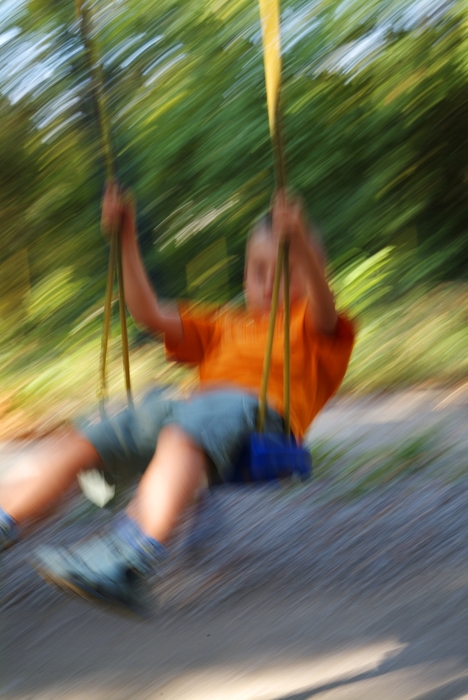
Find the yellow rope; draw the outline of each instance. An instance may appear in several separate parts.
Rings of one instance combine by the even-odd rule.
[[[131,407],[133,403],[131,388],[130,368],[126,312],[123,269],[121,245],[121,236],[118,236],[118,242],[117,265],[117,272],[119,292],[120,328],[121,327],[123,361],[124,367],[125,381],[128,406]]]
[[[107,360],[111,320],[111,311],[115,271],[117,266],[122,351],[128,406],[132,406],[129,351],[121,247],[121,221],[110,233],[110,248],[105,300],[100,362],[100,385],[99,396],[102,413],[107,399]],[[91,78],[92,89],[99,126],[100,138],[100,144],[108,181],[115,181],[115,162],[112,150],[110,132],[110,126],[106,101],[103,86],[102,71],[92,38],[91,21],[91,12],[85,0],[77,0],[77,10]]]
[[[271,360],[274,337],[275,324],[278,307],[279,292],[282,270],[284,275],[284,324],[283,328],[284,338],[284,428],[286,436],[290,434],[291,393],[290,386],[290,305],[289,295],[290,287],[289,262],[289,243],[281,243],[278,250],[273,291],[263,369],[261,382],[257,428],[259,432],[263,432],[264,420],[266,409],[268,380],[271,366]],[[275,159],[277,188],[284,190],[285,184],[285,171],[282,135],[279,111],[280,100],[278,94],[276,110],[275,130],[272,139],[272,143]]]
[[[278,255],[276,265],[270,313],[269,318],[269,323],[263,367],[260,393],[259,410],[257,424],[257,428],[259,432],[263,431],[266,408],[266,398],[268,382],[270,371],[273,344],[277,313],[284,252],[284,244],[280,243],[278,250]]]
[[[104,309],[103,330],[101,340],[100,369],[100,376],[101,380],[100,385],[99,398],[102,413],[104,406],[107,396],[107,359],[110,330],[112,295],[113,290],[115,262],[117,242],[117,236],[112,233],[110,240],[110,249],[105,300]]]
[[[284,276],[284,309],[283,322],[284,344],[284,431],[286,436],[290,435],[291,428],[290,413],[290,293],[289,254],[289,241],[284,244],[283,270]]]

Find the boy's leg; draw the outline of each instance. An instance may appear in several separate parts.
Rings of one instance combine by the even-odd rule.
[[[82,436],[74,431],[65,436],[41,446],[31,452],[11,473],[6,475],[0,484],[0,512],[2,511],[19,524],[36,517],[49,506],[53,504],[71,485],[79,472],[87,468],[97,466],[102,462],[94,447]]]
[[[87,426],[82,432],[72,431],[59,439],[49,440],[30,452],[0,483],[0,513],[5,512],[18,523],[37,517],[45,509],[54,503],[73,482],[79,472],[87,468],[105,467],[110,476],[114,476],[121,482],[145,469],[154,454],[158,433],[170,409],[170,402],[161,400],[156,392],[151,392],[145,400],[142,408],[123,411],[115,417]]]
[[[193,499],[201,483],[207,464],[207,459],[203,450],[185,433],[176,425],[168,425],[161,430],[156,451],[152,460],[140,482],[136,495],[129,505],[127,515],[137,522],[143,532],[152,538],[162,543],[166,543],[184,509]]]
[[[109,531],[68,548],[45,548],[38,555],[37,568],[44,578],[84,596],[127,608],[139,607],[140,593],[147,575],[158,568],[165,555],[164,546],[183,510],[193,497],[203,476],[207,463],[206,454],[214,461],[222,477],[229,476],[233,456],[249,432],[254,428],[258,401],[253,397],[237,392],[214,392],[209,394],[195,396],[189,401],[153,408],[149,412],[127,417],[123,424],[117,419],[108,424],[108,429],[99,428],[100,440],[92,440],[111,474],[113,462],[119,462],[120,447],[116,450],[116,439],[123,449],[123,456],[132,460],[142,454],[148,454],[148,446],[154,445],[145,461],[146,472],[124,518],[120,518]],[[277,416],[278,429],[282,428],[282,420]]]
[[[185,507],[195,495],[206,468],[206,457],[204,451],[185,433],[177,425],[170,424],[161,429],[155,453],[141,481],[136,495],[129,505],[126,517],[117,522],[110,531],[91,540],[85,540],[70,548],[43,548],[38,553],[36,568],[45,579],[65,589],[71,590],[85,597],[121,607],[133,609],[141,608],[145,577],[156,569],[165,555],[164,546]]]

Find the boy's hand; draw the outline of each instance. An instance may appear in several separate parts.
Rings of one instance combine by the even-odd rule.
[[[110,237],[114,231],[121,231],[123,227],[133,223],[135,215],[133,202],[130,194],[113,181],[109,181],[106,185],[102,203],[101,226],[103,233],[106,237]]]
[[[319,244],[310,233],[300,201],[288,198],[283,190],[279,190],[273,203],[273,235],[276,242],[289,241],[290,249],[291,285],[294,285],[295,269],[301,279],[300,285],[309,302],[309,311],[307,317],[310,328],[328,334],[332,334],[336,328],[337,318],[333,295],[329,287],[325,273],[325,258]]]
[[[121,235],[123,272],[125,287],[125,298],[126,304],[136,324],[140,325],[150,332],[164,333],[167,341],[175,347],[179,345],[183,338],[183,326],[178,308],[165,309],[160,307],[157,297],[145,272],[138,245],[135,221],[135,209],[132,198],[129,192],[124,190],[113,180],[106,184],[102,205],[102,216],[101,220],[103,233],[109,238],[117,233]]]
[[[308,234],[301,203],[298,199],[294,199],[287,196],[284,190],[279,190],[276,194],[273,203],[272,215],[273,221],[273,233],[275,241],[278,245],[281,241],[289,241],[292,257],[301,256],[308,247]]]

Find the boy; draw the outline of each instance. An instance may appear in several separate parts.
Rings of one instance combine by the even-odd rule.
[[[88,598],[132,609],[138,609],[147,576],[160,565],[166,554],[165,546],[183,509],[190,503],[209,464],[214,464],[222,480],[228,480],[236,454],[249,434],[255,430],[258,401],[278,244],[280,240],[289,239],[291,275],[291,429],[300,441],[311,421],[339,386],[346,370],[355,337],[351,323],[336,313],[334,300],[325,276],[323,257],[317,243],[308,235],[300,206],[279,193],[273,206],[272,217],[255,226],[247,245],[244,282],[246,301],[246,312],[192,313],[186,308],[163,307],[148,282],[138,249],[133,206],[111,182],[104,195],[102,217],[103,229],[108,231],[120,220],[126,303],[135,322],[152,332],[164,334],[166,352],[170,358],[199,365],[200,389],[185,401],[164,401],[151,393],[137,409],[127,410],[80,433],[73,431],[62,445],[26,465],[0,488],[0,550],[16,542],[20,525],[57,500],[82,470],[98,466],[117,477],[130,469],[134,473],[143,472],[139,486],[124,515],[117,519],[110,531],[67,548],[44,547],[37,552],[36,568],[45,579]],[[265,430],[283,432],[283,369],[282,312],[280,308],[277,321],[270,374]]]

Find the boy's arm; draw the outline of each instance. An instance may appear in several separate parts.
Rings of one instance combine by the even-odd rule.
[[[307,317],[311,327],[325,334],[330,335],[334,333],[337,323],[337,315],[333,295],[328,284],[325,273],[325,262],[319,248],[310,237],[303,216],[302,209],[299,203],[288,201],[281,191],[277,196],[273,209],[273,230],[277,240],[289,240],[290,246],[290,264],[292,269],[296,268],[302,278],[308,300],[308,313]]]
[[[183,328],[181,318],[177,308],[168,306],[161,306],[148,278],[144,268],[139,250],[136,233],[134,205],[128,197],[123,198],[121,192],[116,184],[110,183],[106,188],[103,201],[102,212],[102,227],[105,232],[112,230],[112,226],[120,221],[123,268],[126,304],[136,324],[142,326],[151,332],[164,333],[167,341],[173,345],[180,343],[183,338]]]

